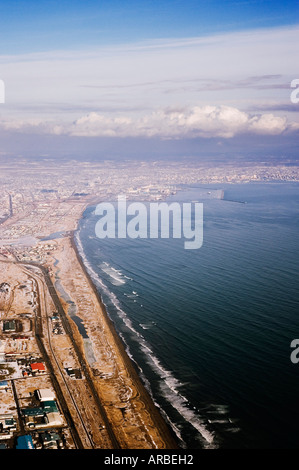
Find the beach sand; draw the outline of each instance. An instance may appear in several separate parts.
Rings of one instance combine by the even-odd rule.
[[[67,313],[71,301],[76,310],[76,314],[81,320],[88,339],[82,337],[74,321],[69,317],[76,340],[85,361],[97,395],[103,407],[119,447],[123,449],[175,449],[179,447],[172,431],[161,415],[141,381],[136,369],[126,352],[123,344],[107,314],[105,307],[86,269],[78,252],[72,234],[70,236],[56,240],[57,246],[54,257],[47,259],[53,284],[59,280],[62,294],[58,292],[62,304]]]

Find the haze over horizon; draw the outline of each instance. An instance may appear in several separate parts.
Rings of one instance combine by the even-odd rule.
[[[299,77],[296,59],[298,55],[299,10],[297,2],[259,1],[229,2],[187,0],[150,2],[131,0],[127,2],[113,1],[62,2],[42,0],[2,3],[0,10],[3,26],[1,30],[0,78],[5,84],[5,103],[0,104],[0,156],[11,156],[101,159],[110,158],[179,158],[186,157],[239,160],[276,161],[287,162],[296,160],[299,129],[298,104],[291,101],[291,81]]]

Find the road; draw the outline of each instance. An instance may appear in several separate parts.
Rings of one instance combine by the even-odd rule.
[[[61,319],[64,330],[71,340],[72,346],[77,356],[80,365],[100,414],[111,443],[111,448],[115,449],[119,449],[120,447],[104,408],[96,390],[86,362],[85,358],[75,340],[73,333],[66,315],[55,288],[49,275],[47,268],[36,263],[32,262],[17,262],[17,263],[22,265],[25,269],[29,267],[30,271],[30,276],[34,278],[37,283],[39,290],[38,294],[40,299],[39,305],[41,310],[39,313],[40,321],[37,317],[36,330],[36,336],[39,347],[46,361],[47,366],[54,380],[54,384],[60,399],[62,402],[66,417],[73,431],[76,427],[72,418],[65,400],[60,386],[55,375],[52,361],[55,360],[55,365],[58,369],[62,379],[68,391],[71,400],[77,412],[78,418],[81,423],[91,447],[93,448],[94,444],[91,436],[81,415],[78,404],[76,402],[71,391],[68,386],[64,371],[62,370],[56,357],[54,349],[51,344],[51,336],[47,320],[47,330],[48,343],[50,346],[51,355],[53,359],[51,359],[45,347],[43,338],[45,333],[41,331],[41,320],[42,316],[48,317],[46,310],[45,300],[44,285],[46,286],[58,313]],[[78,448],[82,448],[82,443],[77,432],[74,437]],[[41,276],[35,275],[30,267],[40,270]]]
[[[79,420],[81,416],[78,408],[73,398],[63,373],[51,344],[51,338],[48,329],[47,333],[51,356],[49,354],[43,340],[44,334],[42,325],[43,325],[42,319],[43,317],[47,319],[47,312],[44,289],[42,280],[30,270],[26,269],[26,265],[24,265],[24,270],[29,277],[35,280],[37,289],[38,304],[37,311],[35,318],[35,335],[38,346],[52,379],[56,394],[72,435],[75,446],[79,449],[84,448],[80,437],[66,401],[65,397],[58,380],[53,365],[53,359],[55,362],[56,366],[59,370],[60,376],[64,383],[69,393],[70,399],[72,400],[77,412]],[[47,328],[48,326],[48,321],[46,320]],[[89,439],[88,432],[87,435]]]

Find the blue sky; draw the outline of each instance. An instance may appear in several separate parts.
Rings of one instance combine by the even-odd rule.
[[[264,136],[268,142],[278,136],[293,139],[299,135],[298,105],[290,102],[291,80],[298,78],[299,34],[299,7],[296,1],[211,1],[190,0],[56,1],[0,0],[0,78],[5,84],[5,103],[0,105],[0,144],[9,141],[8,137],[22,139],[31,135],[54,140],[60,137],[71,140],[77,138],[120,139],[160,139],[164,140],[219,139],[218,144],[251,136]]]
[[[299,20],[299,7],[297,1],[257,0],[155,0],[57,0],[12,0],[8,2],[2,0],[0,4],[1,29],[0,33],[1,45],[1,52],[10,53],[42,51],[57,49],[69,49],[137,41],[146,39],[163,38],[196,37],[216,33],[296,24]]]

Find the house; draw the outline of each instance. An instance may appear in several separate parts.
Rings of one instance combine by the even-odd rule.
[[[42,363],[31,363],[30,366],[31,371],[33,374],[40,373],[45,373],[46,371],[45,365]]]

